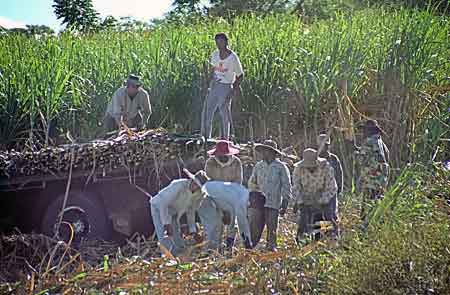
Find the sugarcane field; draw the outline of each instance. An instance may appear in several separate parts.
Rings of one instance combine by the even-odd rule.
[[[208,0],[109,1],[105,0],[21,0],[0,2],[0,294],[22,295],[103,294],[396,294],[417,295],[450,294],[450,4],[449,0],[254,0],[250,1]]]

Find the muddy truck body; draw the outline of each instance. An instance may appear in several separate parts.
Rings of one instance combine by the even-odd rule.
[[[150,213],[149,198],[174,179],[185,177],[181,169],[186,168],[193,172],[203,168],[205,144],[201,138],[171,134],[163,131],[148,130],[140,133],[125,132],[112,139],[104,140],[97,140],[81,144],[72,144],[46,148],[36,151],[0,152],[0,231],[9,232],[17,227],[24,232],[34,231],[67,240],[73,232],[75,240],[88,239],[121,239],[137,232],[149,236],[154,230]]]

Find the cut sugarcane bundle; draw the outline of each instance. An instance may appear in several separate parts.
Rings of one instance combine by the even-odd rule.
[[[202,148],[201,138],[192,137],[170,134],[163,130],[148,130],[137,133],[131,133],[123,132],[116,137],[105,140],[96,140],[81,144],[71,144],[53,147],[47,147],[37,151],[24,151],[20,152],[12,150],[0,153],[0,176],[4,177],[31,176],[54,174],[63,175],[69,171],[71,164],[71,157],[73,153],[73,170],[90,171],[97,169],[102,169],[110,172],[119,168],[139,167],[153,162],[156,157],[160,161],[171,160],[193,154]]]
[[[161,129],[149,130],[136,133],[124,132],[112,138],[105,140],[96,140],[81,144],[70,144],[44,148],[37,151],[14,151],[0,152],[0,177],[19,177],[47,175],[51,174],[62,175],[68,174],[71,164],[74,171],[101,171],[107,174],[119,169],[154,165],[155,159],[160,162],[192,158],[204,155],[205,146],[201,137],[171,134]],[[254,145],[250,143],[236,144],[240,151],[239,157],[245,167],[252,167],[256,161],[254,149]],[[282,160],[292,167],[298,159],[294,156],[286,155]],[[212,148],[215,142],[210,142],[206,145],[207,149]],[[73,152],[73,163],[71,160]]]

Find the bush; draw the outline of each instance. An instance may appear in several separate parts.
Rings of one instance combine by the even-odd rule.
[[[381,202],[377,212],[373,215],[369,230],[366,235],[356,234],[348,237],[345,246],[341,249],[336,262],[336,268],[330,276],[328,287],[331,293],[336,294],[450,294],[450,233],[449,210],[446,199],[450,199],[450,181],[449,174],[439,169],[429,172],[423,172],[424,167],[415,167],[406,171],[399,179],[386,198]]]

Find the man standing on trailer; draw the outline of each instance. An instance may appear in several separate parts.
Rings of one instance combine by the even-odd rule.
[[[217,109],[221,119],[221,137],[228,140],[230,136],[230,130],[232,122],[232,116],[231,112],[232,98],[240,95],[240,85],[243,79],[244,74],[240,60],[236,53],[229,49],[228,42],[228,36],[224,33],[218,33],[215,37],[216,45],[218,49],[212,54],[210,62],[212,66],[209,89],[207,97],[204,103],[202,115],[201,134],[207,138],[211,138],[213,118]]]

